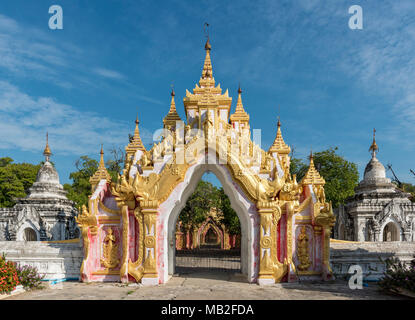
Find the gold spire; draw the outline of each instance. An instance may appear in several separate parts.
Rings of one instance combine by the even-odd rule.
[[[325,181],[323,177],[321,177],[319,173],[316,169],[314,165],[314,163],[312,151],[310,151],[310,157],[309,155],[310,162],[308,170],[306,174],[303,178],[301,182],[302,185],[324,185]]]
[[[46,134],[46,144],[45,148],[43,152],[44,157],[45,155],[46,161],[49,161],[49,158],[52,154],[50,148],[48,144],[48,131]]]
[[[372,156],[373,158],[376,157],[376,151],[377,153],[379,149],[376,143],[375,138],[376,129],[374,127],[373,132],[373,141],[369,149],[369,151],[373,152],[372,153]]]
[[[207,84],[209,84],[212,86],[214,86],[213,70],[210,56],[211,46],[209,40],[209,36],[205,45],[205,47],[206,55],[202,72],[202,76],[200,81],[204,80],[206,80],[205,83],[207,80]],[[201,86],[202,85],[206,84],[202,82],[200,82]]]
[[[100,160],[99,165],[97,170],[94,174],[89,180],[91,187],[92,192],[94,192],[94,191],[101,180],[106,180],[107,182],[111,182],[111,177],[108,172],[105,166],[104,158],[103,145],[101,145],[100,156]]]
[[[282,136],[281,127],[281,123],[279,118],[278,116],[277,129],[277,133],[276,138],[275,138],[273,143],[269,149],[269,152],[272,153],[276,152],[279,154],[284,154],[288,155],[291,151],[291,149],[284,141]]]
[[[169,124],[173,125],[175,128],[176,122],[177,121],[181,121],[181,119],[177,112],[174,98],[175,94],[174,89],[172,89],[171,96],[171,102],[170,109],[168,113],[164,119],[163,122],[165,126]]]
[[[249,122],[249,116],[244,109],[241,96],[242,91],[240,86],[239,84],[238,92],[238,96],[237,103],[235,111],[230,117],[231,122],[237,121],[244,122]]]
[[[131,159],[129,158],[134,155],[137,150],[141,150],[141,151],[145,152],[146,150],[142,142],[140,137],[138,125],[139,125],[138,115],[137,113],[137,117],[135,121],[135,129],[134,134],[132,138],[132,140],[125,148],[127,156],[127,159]]]

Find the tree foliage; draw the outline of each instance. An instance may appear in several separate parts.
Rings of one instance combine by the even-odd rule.
[[[191,226],[198,225],[203,222],[207,217],[212,207],[219,212],[218,216],[219,220],[218,222],[225,225],[231,234],[240,234],[240,227],[239,220],[235,211],[232,209],[230,201],[228,197],[224,192],[223,188],[218,188],[209,182],[202,180],[200,180],[194,192],[189,198],[180,214],[179,219],[185,229],[190,229]]]
[[[91,193],[91,185],[89,181],[90,177],[95,173],[98,167],[98,161],[92,159],[87,156],[81,156],[75,163],[76,171],[72,172],[69,177],[73,181],[72,185],[70,184],[64,184],[64,189],[68,192],[67,195],[68,198],[76,203],[78,207],[83,205],[87,205],[88,201],[88,197]]]
[[[354,194],[354,189],[357,185],[359,181],[359,175],[356,164],[348,161],[336,153],[338,149],[336,146],[335,148],[331,148],[313,154],[314,164],[321,176],[325,179],[326,183],[324,187],[327,201],[331,201],[334,207],[338,207],[339,205],[344,203],[345,199]],[[309,163],[304,163],[301,159],[291,158],[291,173],[296,174],[299,181],[303,178],[308,168]]]
[[[223,218],[221,222],[222,223],[226,226],[229,231],[230,234],[239,234],[241,233],[240,222],[238,217],[236,213],[231,206],[231,203],[229,198],[225,193],[222,187],[219,189],[220,205],[220,209],[223,214]]]
[[[37,173],[41,165],[35,165],[27,163],[14,163],[13,159],[9,157],[5,157],[0,159],[0,207],[11,207],[15,205],[14,199],[26,197],[28,190],[36,180]]]

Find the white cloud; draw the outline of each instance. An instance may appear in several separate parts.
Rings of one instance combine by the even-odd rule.
[[[103,117],[95,113],[89,112],[81,112],[69,105],[63,104],[50,97],[33,97],[23,92],[17,87],[5,81],[0,81],[0,149],[6,149],[17,148],[22,150],[39,152],[44,146],[45,132],[49,131],[50,144],[53,152],[61,154],[89,154],[96,149],[101,142],[108,146],[125,146],[128,142],[128,133],[134,132],[134,122],[128,123]],[[151,142],[152,134],[144,128],[140,127],[141,140],[146,144]]]
[[[94,68],[93,71],[96,74],[107,78],[120,80],[125,78],[125,76],[120,73],[116,71],[103,68]]]

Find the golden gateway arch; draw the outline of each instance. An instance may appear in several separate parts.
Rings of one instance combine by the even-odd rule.
[[[191,93],[187,90],[183,101],[187,120],[183,122],[176,110],[174,90],[172,94],[170,110],[163,121],[162,139],[149,150],[145,150],[140,137],[137,118],[133,139],[126,147],[126,157],[124,169],[117,182],[112,182],[104,165],[102,149],[99,168],[91,179],[92,191],[88,208],[84,206],[77,220],[82,232],[84,248],[84,257],[80,272],[82,281],[105,281],[140,282],[144,285],[154,285],[166,282],[174,272],[175,250],[175,225],[180,212],[202,176],[208,170],[217,176],[237,213],[241,224],[241,270],[249,283],[270,284],[283,281],[296,281],[297,277],[315,279],[334,279],[329,264],[329,245],[331,229],[335,220],[330,204],[325,201],[324,186],[325,182],[314,167],[312,155],[307,173],[299,184],[289,171],[290,147],[283,141],[279,120],[276,139],[268,151],[262,150],[259,145],[252,141],[248,115],[244,109],[239,88],[235,113],[230,115],[232,98],[215,83],[210,56],[211,46],[208,39],[205,45],[206,56],[200,80]]]

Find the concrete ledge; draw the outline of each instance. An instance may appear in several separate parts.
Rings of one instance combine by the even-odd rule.
[[[45,275],[45,279],[55,279],[74,278],[79,279],[80,275],[80,269],[83,258],[82,242],[55,243],[32,241],[0,241],[0,254],[4,253],[6,255],[6,259],[17,263],[20,265],[28,265],[37,268],[39,273]]]
[[[351,265],[359,265],[362,269],[365,280],[372,281],[378,281],[386,270],[386,266],[384,262],[387,258],[391,258],[395,257],[404,263],[408,263],[412,260],[415,253],[415,242],[336,242],[330,242],[330,262],[333,272],[336,277],[344,278],[349,276],[348,271]]]

